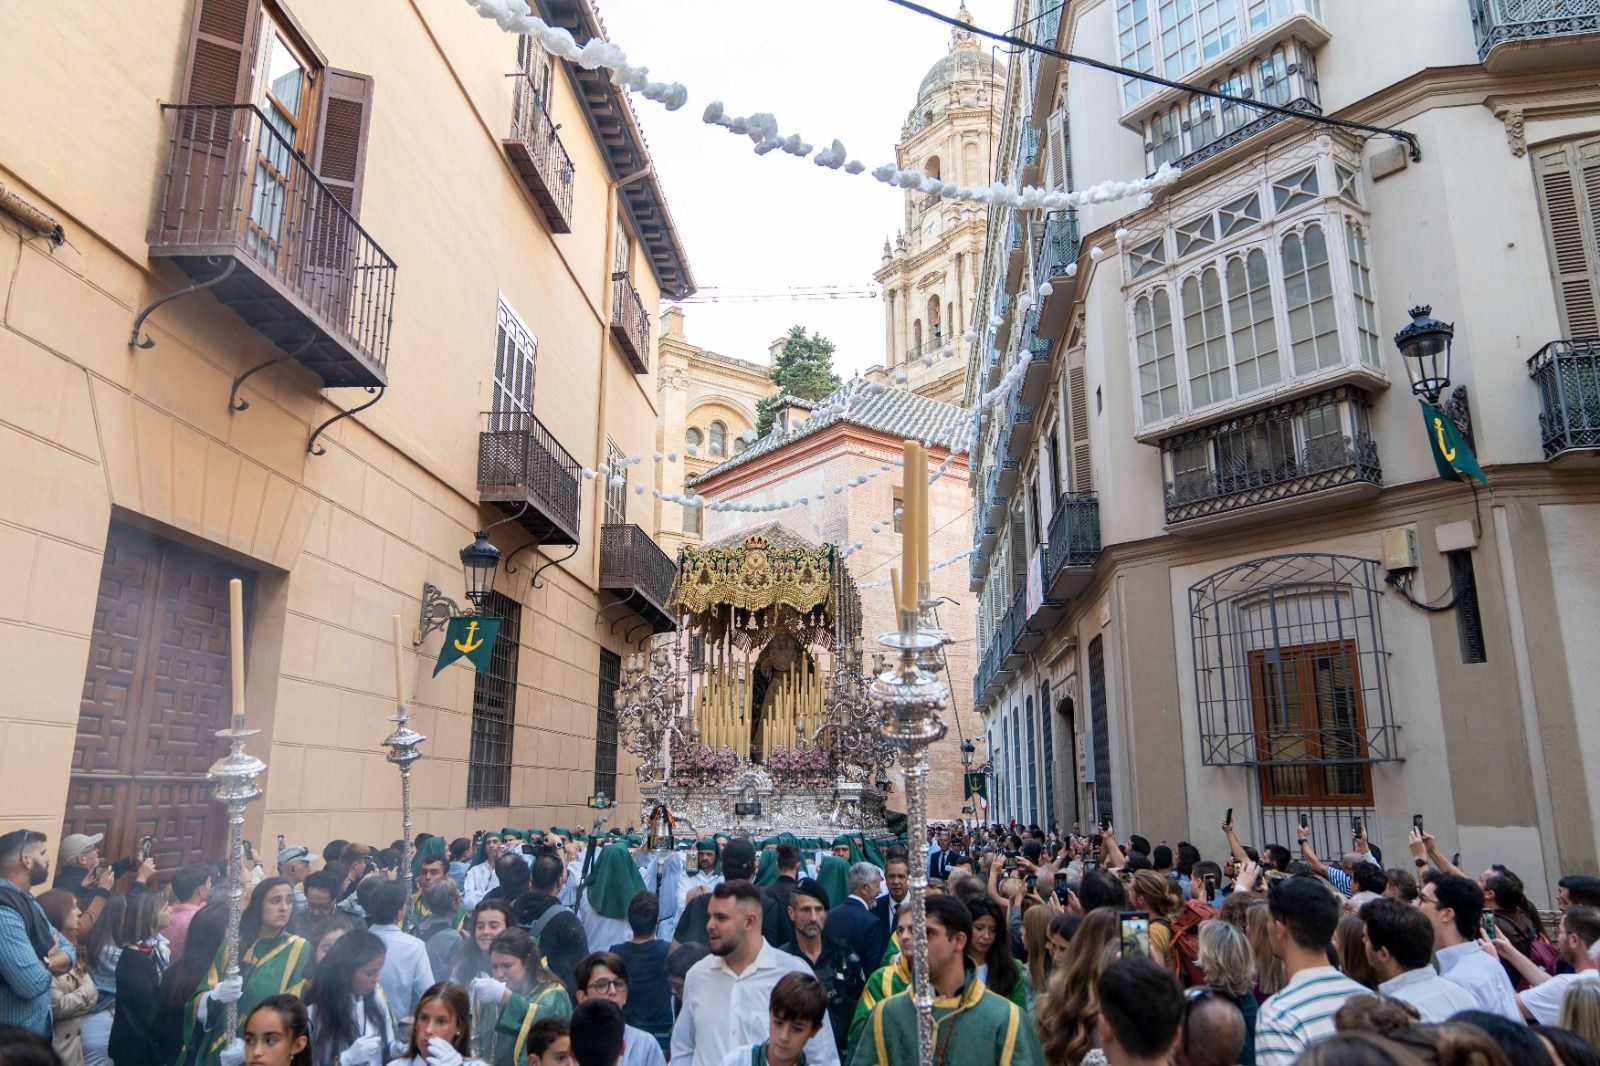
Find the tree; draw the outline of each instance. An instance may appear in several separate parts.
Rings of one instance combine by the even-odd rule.
[[[808,337],[804,326],[796,324],[788,331],[783,346],[770,373],[770,378],[778,389],[777,394],[758,403],[757,436],[764,436],[771,431],[774,420],[773,409],[780,397],[787,394],[815,402],[821,400],[841,386],[841,378],[833,371],[831,359],[836,345],[813,331]]]

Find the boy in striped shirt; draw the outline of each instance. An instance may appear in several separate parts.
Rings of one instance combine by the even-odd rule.
[[[1341,916],[1342,904],[1328,885],[1311,876],[1296,876],[1273,882],[1268,895],[1269,933],[1274,954],[1282,960],[1288,980],[1284,987],[1260,1006],[1256,1030],[1256,1066],[1291,1066],[1308,1044],[1335,1031],[1333,1016],[1350,996],[1370,992],[1328,964],[1328,947]]]

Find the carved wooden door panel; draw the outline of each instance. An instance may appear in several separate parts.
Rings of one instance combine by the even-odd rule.
[[[225,747],[214,736],[228,721],[228,579],[245,572],[137,529],[113,524],[104,561],[83,692],[64,832],[106,833],[103,852],[110,860],[131,854],[144,834],[155,837],[158,866],[218,858],[226,830],[221,810],[211,800],[206,770]]]

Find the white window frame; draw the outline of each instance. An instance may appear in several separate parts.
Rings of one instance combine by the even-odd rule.
[[[515,430],[528,428],[533,415],[537,361],[537,338],[502,292],[497,294],[495,356],[491,379],[491,429]],[[508,344],[513,351],[505,351]]]
[[[1216,61],[1244,43],[1262,35],[1289,18],[1302,12],[1322,20],[1322,0],[1116,0],[1112,43],[1121,66],[1178,80]],[[1124,77],[1122,98],[1125,111],[1161,89],[1157,85]]]

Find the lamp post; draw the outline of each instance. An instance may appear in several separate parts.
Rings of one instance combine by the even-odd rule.
[[[472,605],[472,612],[463,611],[460,605],[430,582],[425,582],[422,595],[419,628],[415,643],[420,643],[431,632],[445,627],[450,619],[470,613],[481,614],[487,601],[493,593],[501,556],[500,550],[490,542],[484,529],[474,534],[474,541],[459,552],[463,576],[465,596]]]
[[[1420,305],[1409,310],[1412,321],[1394,336],[1394,340],[1401,353],[1410,380],[1413,394],[1430,404],[1441,408],[1455,423],[1469,445],[1475,447],[1466,386],[1457,386],[1441,406],[1441,397],[1451,384],[1450,376],[1454,329],[1453,324],[1432,318],[1430,305]]]
[[[970,784],[970,775],[974,761],[976,748],[971,739],[963,739],[960,747],[961,759],[963,767],[964,792],[967,792]],[[970,795],[968,805],[963,807],[963,814],[970,810],[975,820],[976,814],[976,803],[971,801],[976,798]]]

